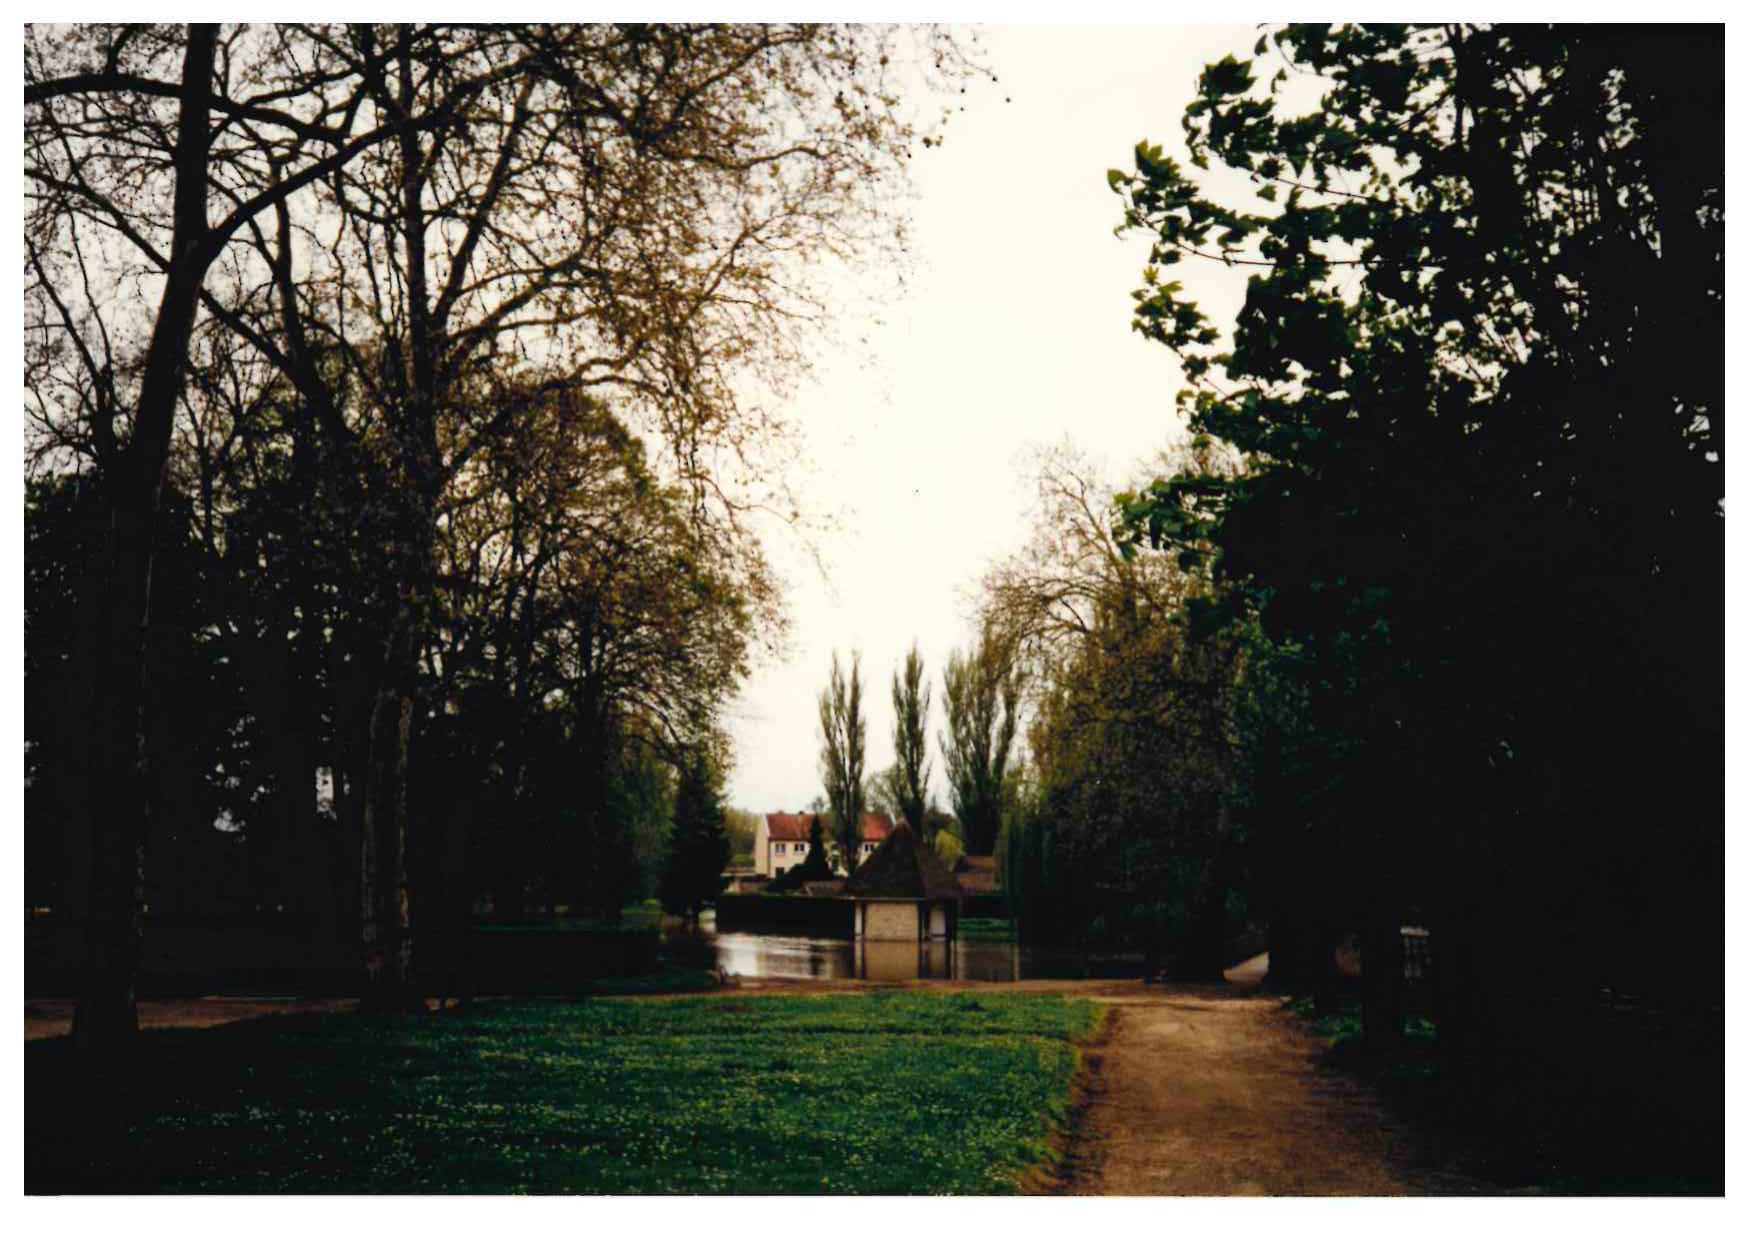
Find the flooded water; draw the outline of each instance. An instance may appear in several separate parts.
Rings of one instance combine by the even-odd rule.
[[[882,981],[929,979],[996,981],[1126,976],[1139,972],[1139,957],[1088,957],[1071,951],[1027,949],[1009,941],[973,939],[919,943],[872,941],[743,930],[717,932],[708,913],[695,930],[670,923],[663,928],[663,941],[671,957],[690,966],[720,969],[743,978],[800,979],[856,979]]]

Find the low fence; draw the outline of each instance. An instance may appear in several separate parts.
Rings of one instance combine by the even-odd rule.
[[[850,938],[853,932],[853,902],[842,898],[787,895],[722,894],[715,899],[717,930],[756,929],[781,929],[828,936]]]

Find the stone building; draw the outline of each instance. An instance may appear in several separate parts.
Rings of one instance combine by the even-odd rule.
[[[956,936],[962,891],[957,881],[933,850],[922,843],[906,823],[898,825],[844,884],[842,895],[854,901],[853,932],[857,939],[889,941],[953,940]]]

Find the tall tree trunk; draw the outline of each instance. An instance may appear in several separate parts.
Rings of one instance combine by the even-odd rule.
[[[418,1002],[413,993],[413,945],[407,865],[407,779],[412,718],[417,696],[418,659],[432,607],[436,501],[442,485],[441,456],[436,437],[437,341],[430,311],[423,190],[427,174],[424,154],[412,117],[417,94],[410,27],[400,27],[397,45],[401,226],[407,284],[408,328],[402,391],[391,421],[398,457],[401,507],[394,525],[396,606],[385,650],[382,679],[372,707],[362,836],[361,889],[366,1001],[373,1007],[407,1008]]]
[[[145,626],[151,557],[149,515],[124,502],[115,502],[103,550],[102,615],[89,656],[94,673],[88,721],[90,880],[87,892],[86,973],[75,1018],[75,1043],[87,1049],[120,1048],[136,1031],[136,979],[141,953],[148,787],[144,765]]]
[[[212,90],[217,38],[215,25],[190,26],[184,58],[177,146],[171,262],[146,357],[131,436],[106,476],[108,519],[99,567],[98,622],[91,627],[93,682],[89,714],[91,879],[87,925],[87,972],[74,1023],[74,1042],[84,1050],[115,1052],[130,1046],[137,1031],[135,1000],[141,947],[145,861],[149,815],[143,718],[146,699],[145,650],[155,532],[171,437],[201,285],[209,262],[206,209]]]
[[[403,1009],[412,1005],[413,947],[407,867],[407,780],[410,733],[416,698],[416,665],[421,607],[419,582],[404,579],[387,647],[383,678],[373,700],[369,722],[361,841],[360,894],[366,1003],[382,1009]]]
[[[366,676],[354,660],[343,659],[339,641],[330,653],[330,677],[334,718],[332,766],[334,786],[334,813],[338,835],[334,850],[339,853],[333,866],[335,897],[332,902],[337,925],[347,928],[341,939],[358,948],[362,934],[358,920],[363,903],[360,888],[364,812],[363,808],[369,743],[369,711],[374,698]]]

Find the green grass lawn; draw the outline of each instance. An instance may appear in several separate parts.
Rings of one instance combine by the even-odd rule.
[[[57,1189],[190,1192],[999,1193],[1046,1155],[1048,1137],[1064,1115],[1080,1040],[1098,1023],[1096,1004],[1055,996],[880,992],[850,995],[635,999],[487,1004],[438,1016],[281,1018],[219,1028],[149,1033],[130,1104],[137,1119],[121,1149],[96,1154],[84,1144],[79,1066],[65,1038],[26,1047],[26,1189],[32,1193]]]

